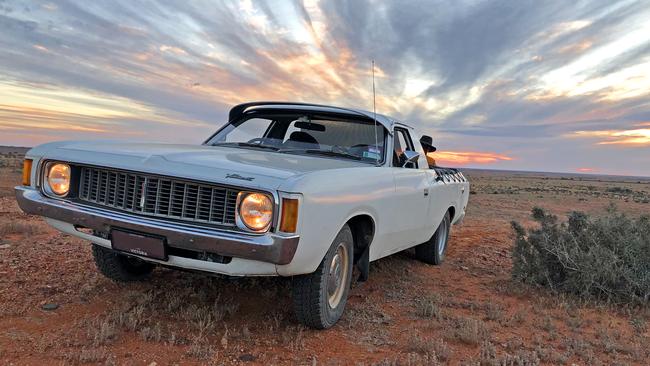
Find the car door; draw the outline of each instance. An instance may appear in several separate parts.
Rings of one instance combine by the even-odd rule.
[[[397,126],[394,130],[392,165],[391,169],[395,185],[395,193],[394,206],[392,210],[393,221],[389,224],[392,228],[391,234],[392,238],[387,245],[386,255],[423,242],[424,225],[428,208],[428,188],[429,184],[424,170],[419,167],[421,161],[403,164],[402,154],[405,150],[416,151],[409,130]]]

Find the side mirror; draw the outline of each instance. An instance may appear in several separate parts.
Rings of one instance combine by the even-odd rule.
[[[406,167],[405,166],[410,163],[415,163],[419,159],[420,155],[418,152],[407,150],[405,150],[402,154],[401,159],[402,157],[403,163],[402,167]]]

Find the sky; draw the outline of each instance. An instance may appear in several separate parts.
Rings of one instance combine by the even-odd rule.
[[[110,139],[199,144],[227,120],[228,109],[235,104],[253,100],[303,101],[372,110],[372,60],[375,64],[377,111],[406,122],[433,136],[439,164],[482,168],[650,176],[650,1],[511,0],[409,1],[328,0],[282,1],[0,1],[0,145],[32,146],[49,141],[72,139]]]

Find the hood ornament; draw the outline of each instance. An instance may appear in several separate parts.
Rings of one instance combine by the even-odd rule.
[[[243,180],[247,181],[251,181],[255,179],[254,177],[245,177],[235,173],[236,174],[228,174],[227,173],[226,178]]]

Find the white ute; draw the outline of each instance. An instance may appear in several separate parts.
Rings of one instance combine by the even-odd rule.
[[[22,186],[15,187],[18,204],[26,213],[43,216],[54,228],[89,241],[98,268],[106,276],[119,282],[145,279],[156,265],[234,276],[291,276],[294,307],[299,322],[320,329],[331,327],[341,316],[346,303],[354,266],[358,267],[360,280],[367,279],[369,262],[415,246],[415,257],[429,264],[440,264],[444,258],[451,226],[464,218],[470,187],[463,174],[454,169],[429,167],[424,153],[431,140],[408,125],[370,112],[323,105],[281,102],[256,102],[237,105],[230,111],[229,122],[201,145],[70,141],[49,143],[33,148],[26,155]]]

